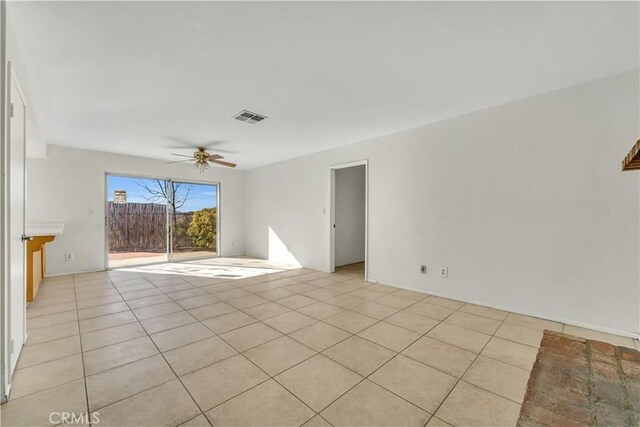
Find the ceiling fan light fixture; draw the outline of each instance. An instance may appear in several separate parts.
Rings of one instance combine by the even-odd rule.
[[[200,171],[198,172],[203,173],[209,168],[209,164],[208,161],[204,160],[198,160],[195,163],[195,167]]]

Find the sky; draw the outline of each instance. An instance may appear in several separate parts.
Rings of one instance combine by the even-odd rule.
[[[156,180],[150,179],[108,175],[108,201],[114,201],[114,190],[125,190],[127,193],[127,202],[148,203],[152,202],[159,203],[164,203],[164,200],[155,200],[151,201],[147,200],[150,195],[141,185],[146,185],[152,188],[157,188]],[[190,188],[187,201],[178,211],[183,212],[195,211],[205,208],[212,208],[217,206],[217,185],[195,184],[184,184],[178,188],[177,194],[179,199],[183,198],[186,193],[187,188]]]

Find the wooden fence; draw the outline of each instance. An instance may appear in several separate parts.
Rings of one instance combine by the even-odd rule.
[[[166,252],[167,246],[167,233],[166,229],[167,223],[167,210],[165,204],[145,203],[121,203],[108,202],[109,252]],[[176,216],[176,229],[174,239],[174,247],[182,249],[194,248],[195,246],[188,235],[187,230],[193,217],[194,212],[178,212]]]

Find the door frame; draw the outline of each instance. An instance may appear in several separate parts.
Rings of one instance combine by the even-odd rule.
[[[365,261],[364,281],[368,280],[369,264],[369,170],[368,159],[362,160],[353,161],[337,164],[330,166],[330,211],[328,227],[329,227],[329,247],[330,251],[329,256],[329,273],[335,273],[335,214],[336,180],[336,170],[365,165]]]
[[[7,309],[5,292],[8,275],[7,265],[8,261],[6,236],[8,227],[5,214],[8,203],[4,177],[6,173],[6,130],[7,116],[6,75],[7,71],[6,54],[6,1],[0,1],[0,170],[1,174],[0,185],[0,230],[0,246],[2,254],[0,254],[0,404],[5,403],[10,391],[10,382],[7,378],[7,352],[8,346],[5,319]]]
[[[221,196],[221,183],[218,181],[209,181],[186,178],[169,178],[161,176],[141,174],[134,174],[127,172],[119,172],[105,171],[104,182],[104,262],[105,270],[110,270],[109,263],[109,229],[108,206],[108,176],[115,176],[131,178],[151,179],[189,183],[205,185],[217,185],[216,197],[217,217],[216,231],[217,243],[217,250],[215,255],[210,257],[200,257],[184,258],[177,261],[172,261],[170,252],[171,248],[170,235],[170,228],[167,223],[167,261],[144,263],[132,265],[132,267],[136,267],[148,265],[161,264],[167,262],[179,262],[221,257],[222,237],[221,233],[222,211],[220,206]],[[168,212],[169,208],[167,203],[167,222],[170,220]]]
[[[0,398],[3,404],[8,398],[12,387],[12,378],[11,361],[12,357],[11,344],[12,309],[11,304],[12,289],[11,282],[11,270],[16,267],[11,265],[11,225],[13,220],[10,211],[11,183],[12,179],[10,167],[11,159],[11,112],[10,107],[13,101],[11,97],[11,88],[14,83],[23,105],[23,133],[24,143],[22,148],[23,168],[22,184],[23,190],[22,237],[26,231],[26,212],[27,208],[26,191],[26,179],[27,103],[11,61],[6,61],[6,80],[2,82],[3,104],[3,114],[2,118],[4,132],[2,136],[4,142],[1,155],[5,177],[2,189],[2,209],[4,219],[1,225],[3,241],[2,246],[3,251],[2,262],[3,270],[0,291],[0,305],[2,312],[0,335],[0,352],[1,364]],[[27,342],[26,295],[22,302],[23,345]],[[26,290],[26,245],[23,240],[22,248],[24,256],[22,266],[24,283],[22,285]],[[23,347],[12,349],[19,354]]]

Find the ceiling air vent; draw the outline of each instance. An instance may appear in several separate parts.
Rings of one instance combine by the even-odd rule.
[[[233,117],[234,119],[242,121],[253,124],[260,122],[267,118],[268,117],[264,116],[245,110],[244,110],[237,114]]]

